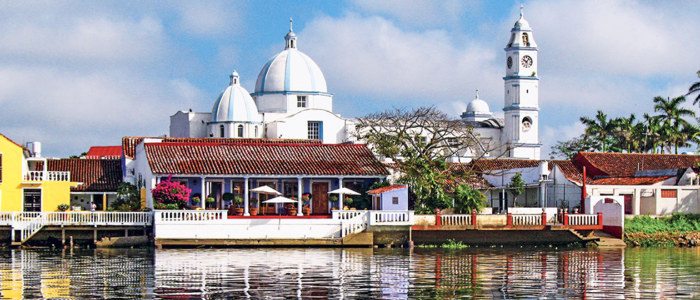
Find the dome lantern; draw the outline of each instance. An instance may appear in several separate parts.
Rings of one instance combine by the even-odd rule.
[[[290,28],[289,32],[285,37],[286,44],[285,49],[296,48],[297,46],[296,36],[294,32],[293,31],[293,20],[291,17],[289,21],[290,23]]]

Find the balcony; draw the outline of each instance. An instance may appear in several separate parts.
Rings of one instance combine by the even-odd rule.
[[[23,180],[28,181],[70,181],[70,171],[27,171],[23,176]]]

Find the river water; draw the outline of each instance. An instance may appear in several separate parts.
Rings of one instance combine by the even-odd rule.
[[[7,250],[0,252],[0,291],[5,299],[38,298],[164,298],[168,299],[235,298],[269,299],[274,298],[316,298],[320,299],[355,298],[453,298],[464,297],[487,298],[586,298],[590,299],[665,298],[700,298],[700,249],[621,249],[613,250],[534,248],[469,248],[461,250],[431,249],[365,249],[311,248],[289,249],[268,248],[264,249],[122,249],[69,251],[65,250]]]

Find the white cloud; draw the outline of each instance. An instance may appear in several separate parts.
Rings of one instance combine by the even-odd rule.
[[[190,34],[208,37],[214,37],[239,32],[239,28],[245,24],[242,19],[245,16],[239,12],[237,8],[243,4],[240,2],[233,3],[221,1],[208,1],[204,3],[189,1],[180,1],[173,5],[179,16],[179,25],[182,30]]]
[[[468,2],[456,0],[433,1],[429,0],[415,0],[411,1],[387,0],[382,1],[364,0],[354,0],[353,3],[362,10],[373,13],[395,18],[404,25],[409,26],[436,25],[458,22],[467,9],[478,7],[480,3],[473,1]]]
[[[501,56],[500,52],[484,48],[479,41],[464,38],[458,41],[449,37],[446,31],[441,30],[425,31],[405,31],[386,19],[379,17],[361,17],[353,14],[337,19],[323,17],[315,19],[308,24],[298,36],[304,46],[300,49],[313,57],[323,70],[329,85],[329,89],[339,94],[370,95],[375,98],[381,98],[384,106],[429,105],[437,105],[443,102],[461,98],[465,103],[473,98],[475,88],[479,88],[483,99],[492,103],[499,103],[502,96],[502,70],[496,67],[494,61]]]
[[[579,136],[584,133],[585,129],[585,125],[578,121],[578,118],[575,123],[570,124],[562,126],[558,126],[554,127],[550,126],[542,126],[540,133],[540,140],[543,145],[541,149],[541,157],[544,159],[548,158],[551,151],[551,147],[558,141],[567,141]]]

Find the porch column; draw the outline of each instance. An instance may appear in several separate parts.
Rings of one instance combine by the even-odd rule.
[[[641,190],[636,188],[634,189],[633,198],[633,209],[634,207],[633,213],[635,213],[635,215],[640,215],[641,213]]]
[[[250,216],[249,209],[249,191],[248,189],[249,177],[245,176],[247,177],[244,177],[244,216]]]
[[[106,193],[103,193],[102,197],[103,199],[103,211],[107,211],[107,197]]]
[[[338,205],[338,210],[342,210],[343,208],[343,194],[341,193],[339,194]],[[342,188],[343,188],[343,183],[342,185],[343,179],[343,177],[340,177],[338,178],[339,182],[339,189]]]
[[[205,205],[206,201],[205,181],[205,177],[203,176],[200,177],[201,183],[200,181],[201,189],[200,204],[202,208],[202,209],[206,209]]]
[[[298,183],[298,195],[297,197],[298,201],[297,216],[303,216],[302,207],[303,207],[302,196],[302,187],[303,189],[302,177],[297,177]]]

